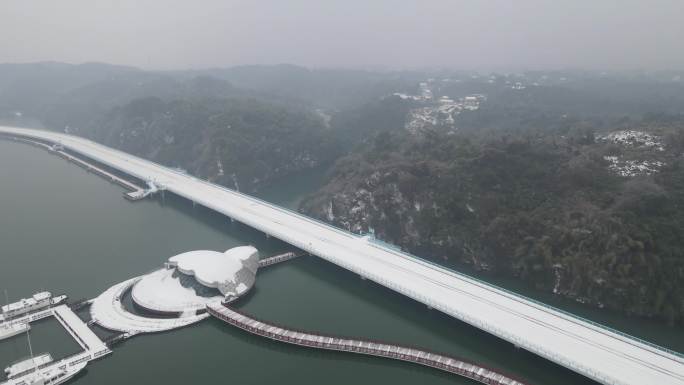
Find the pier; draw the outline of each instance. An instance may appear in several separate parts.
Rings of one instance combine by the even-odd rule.
[[[300,252],[287,252],[270,257],[259,260],[259,268],[270,266],[276,264],[294,259],[301,256],[306,253]]]
[[[251,333],[279,341],[306,347],[355,353],[406,361],[438,369],[474,380],[483,384],[494,385],[525,385],[520,381],[496,371],[477,364],[445,355],[431,352],[425,350],[380,342],[337,337],[298,331],[263,322],[245,314],[221,304],[211,304],[207,306],[209,314],[229,324]]]
[[[61,305],[53,309],[53,314],[58,321],[77,342],[84,351],[90,351],[96,354],[108,350],[107,346],[88,327],[67,305]]]

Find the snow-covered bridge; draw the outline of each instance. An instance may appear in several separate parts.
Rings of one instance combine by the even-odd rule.
[[[518,346],[604,384],[684,384],[684,355],[648,343],[474,279],[370,240],[277,206],[85,139],[55,132],[7,127],[0,127],[0,133],[34,139],[60,145],[73,153],[80,154],[140,180],[153,182],[156,186],[214,210],[393,290]]]

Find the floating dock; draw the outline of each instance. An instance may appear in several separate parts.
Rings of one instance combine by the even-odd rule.
[[[34,313],[22,318],[31,322],[51,316],[54,316],[62,326],[77,342],[83,351],[79,353],[58,361],[39,366],[39,370],[49,370],[53,368],[69,367],[70,368],[87,363],[93,360],[98,359],[111,353],[111,351],[105,343],[97,337],[79,317],[66,305],[61,305]],[[15,385],[28,384],[24,379],[29,373],[25,376],[19,377],[0,383],[0,385]]]
[[[105,343],[90,330],[86,324],[66,305],[62,305],[53,309],[53,314],[58,321],[85,351],[91,351],[94,355],[109,350]]]

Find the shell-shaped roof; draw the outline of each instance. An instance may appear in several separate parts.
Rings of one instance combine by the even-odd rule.
[[[230,249],[223,253],[209,250],[200,250],[183,253],[172,257],[168,260],[168,264],[177,268],[181,273],[194,276],[197,281],[205,286],[219,289],[223,295],[240,295],[253,285],[258,265],[258,250],[251,246],[241,246]]]

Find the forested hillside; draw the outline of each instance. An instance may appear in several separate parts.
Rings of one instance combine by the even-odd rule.
[[[339,161],[333,171],[330,183],[303,203],[303,211],[355,232],[365,232],[372,228],[380,239],[395,243],[416,254],[430,257],[450,266],[468,265],[497,274],[515,275],[541,290],[550,291],[598,306],[638,315],[662,318],[672,325],[684,321],[684,249],[684,115],[664,119],[624,122],[612,131],[596,131],[591,122],[562,119],[542,125],[551,129],[460,131],[455,134],[433,130],[419,136],[399,131],[381,133],[369,145]]]
[[[195,175],[230,187],[252,192],[280,178],[329,163],[363,137],[363,133],[349,129],[349,133],[332,134],[330,114],[320,110],[321,105],[331,106],[333,114],[337,99],[346,104],[363,104],[370,98],[377,100],[382,93],[384,75],[350,71],[314,71],[292,66],[260,67],[243,67],[227,70],[156,72],[96,63],[76,65],[58,63],[0,64],[0,120],[8,124],[39,126],[91,138],[111,146],[175,167],[180,167]],[[312,99],[324,93],[327,86],[337,89],[332,98],[321,98],[321,103],[314,103]],[[240,83],[239,87],[226,79]]]
[[[240,188],[245,191],[252,191],[271,181],[292,173],[304,171],[332,161],[341,151],[332,143],[330,132],[323,124],[320,118],[306,111],[276,105],[253,99],[207,99],[192,101],[164,101],[158,98],[146,98],[136,100],[113,110],[96,123],[91,134],[98,141],[171,166],[182,168],[195,175],[234,188]]]

